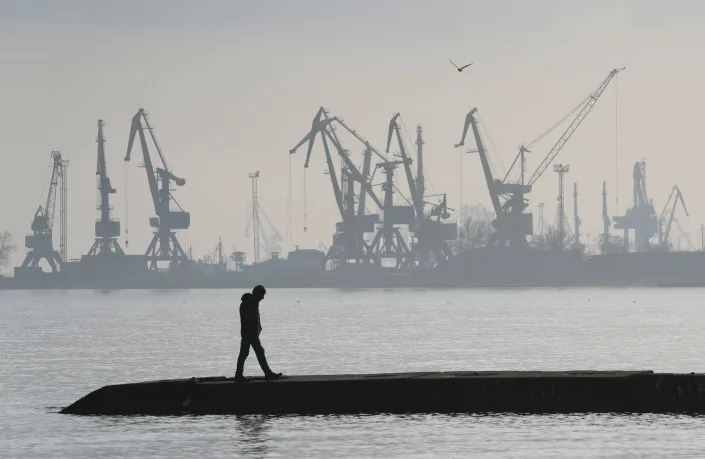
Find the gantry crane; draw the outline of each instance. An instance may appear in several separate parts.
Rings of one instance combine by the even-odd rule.
[[[434,207],[427,213],[425,209],[425,181],[423,169],[423,145],[422,130],[420,125],[417,129],[417,176],[414,178],[411,166],[412,160],[409,156],[403,141],[399,124],[400,114],[396,113],[390,121],[388,131],[386,152],[389,153],[392,140],[396,139],[409,190],[411,197],[415,220],[409,227],[414,236],[415,242],[413,246],[413,264],[423,267],[430,267],[446,261],[451,256],[451,252],[448,241],[457,239],[457,223],[444,223],[440,221],[449,218],[445,195],[439,204],[430,204]]]
[[[649,239],[657,233],[658,229],[658,221],[652,201],[648,197],[646,185],[646,164],[644,160],[634,163],[633,174],[633,207],[626,210],[625,215],[614,217],[615,229],[624,229],[624,247],[625,251],[629,251],[630,239],[630,230],[633,229],[635,233],[635,252],[648,250],[649,246]]]
[[[679,187],[674,185],[668,199],[662,211],[659,216],[658,222],[659,244],[663,249],[670,250],[670,234],[676,211],[679,201],[687,217],[689,215],[683,196]]]
[[[373,191],[370,178],[371,158],[373,153],[386,161],[385,157],[367,141],[338,117],[331,117],[322,106],[312,121],[311,129],[296,146],[289,151],[291,155],[307,142],[308,146],[304,167],[308,168],[314,142],[319,134],[324,148],[325,158],[336,203],[341,219],[336,225],[336,231],[333,237],[333,243],[326,255],[326,261],[333,260],[335,264],[344,264],[349,262],[364,263],[376,262],[376,258],[370,245],[364,240],[364,234],[375,232],[375,224],[379,222],[379,214],[366,212],[366,199],[368,195],[380,209],[384,205]],[[339,125],[364,145],[364,164],[361,172],[350,157],[350,153],[342,145],[334,128]],[[337,175],[331,147],[335,149],[342,161],[340,180]],[[358,201],[355,207],[355,200],[357,195]]]
[[[140,108],[132,119],[131,127],[125,160],[129,162],[135,135],[139,136],[148,183],[155,210],[156,216],[149,219],[150,226],[157,229],[145,253],[151,270],[157,270],[159,261],[170,262],[172,269],[185,264],[188,258],[176,237],[174,230],[183,229],[188,229],[190,225],[190,213],[183,210],[173,197],[170,188],[172,182],[177,186],[185,185],[185,179],[175,176],[169,169],[165,158],[157,141],[144,109]],[[159,155],[162,166],[154,169],[150,155],[145,130],[149,132],[150,137]],[[173,200],[179,210],[171,210],[170,205]]]
[[[527,146],[522,145],[504,179],[495,179],[489,165],[487,151],[481,137],[475,116],[478,108],[474,108],[466,115],[461,141],[454,146],[459,147],[463,145],[469,128],[471,126],[480,158],[496,218],[493,223],[496,231],[489,244],[500,246],[524,247],[527,245],[526,236],[533,233],[533,220],[531,212],[525,213],[528,204],[525,195],[531,191],[532,187],[548,168],[574,133],[590,112],[615,75],[625,68],[617,68],[610,71],[607,76],[591,94],[564,118],[565,119],[577,111],[577,115],[550,150],[527,181],[524,174],[525,162],[525,155],[533,144],[550,132],[556,125]],[[519,180],[516,184],[509,181],[509,176],[517,163],[520,169]]]
[[[50,267],[52,272],[60,271],[64,260],[60,254],[53,247],[53,231],[57,189],[60,188],[60,213],[64,212],[66,204],[65,176],[67,161],[63,160],[60,151],[52,151],[51,155],[53,163],[52,172],[48,192],[44,206],[40,206],[35,213],[31,225],[32,234],[25,237],[25,246],[29,250],[21,266],[16,269],[16,276],[27,270],[41,270],[39,264],[41,260],[46,260]],[[66,235],[62,235],[62,241]]]
[[[100,204],[98,208],[100,212],[100,217],[95,224],[95,240],[87,255],[90,256],[112,256],[116,255],[123,256],[125,255],[117,239],[120,234],[120,224],[118,220],[111,219],[110,214],[112,208],[109,201],[110,195],[115,193],[116,191],[111,185],[107,172],[105,153],[105,139],[103,133],[103,129],[104,125],[103,120],[98,120],[97,153],[97,186],[99,193]]]

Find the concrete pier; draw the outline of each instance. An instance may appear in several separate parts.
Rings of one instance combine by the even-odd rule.
[[[274,381],[254,379],[246,383],[235,383],[232,378],[216,377],[168,380],[106,386],[87,395],[61,411],[66,414],[95,415],[271,414],[433,413],[472,413],[495,412],[528,413],[577,413],[600,412],[631,413],[682,413],[705,414],[705,374],[661,374],[650,371],[566,371],[562,372],[440,372],[346,375],[292,376]]]

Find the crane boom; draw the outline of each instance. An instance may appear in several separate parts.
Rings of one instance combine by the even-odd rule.
[[[308,144],[306,158],[303,167],[308,168],[311,155],[316,135],[320,133],[326,149],[326,159],[330,171],[332,171],[332,158],[328,149],[326,139],[335,147],[354,180],[360,184],[361,188],[361,194],[367,193],[380,208],[384,205],[374,192],[368,178],[369,174],[360,172],[338,140],[331,126],[334,123],[338,123],[353,135],[356,139],[365,144],[366,148],[383,158],[385,157],[382,155],[354,130],[345,125],[339,117],[329,117],[325,109],[322,106],[317,113],[313,120],[311,129],[293,148],[289,150],[289,154],[294,154],[298,149],[306,143]],[[331,175],[331,180],[336,180],[333,184],[334,192],[342,216],[342,191],[335,175]]]
[[[111,185],[107,172],[105,153],[105,139],[103,133],[103,128],[104,124],[102,120],[98,120],[98,136],[97,141],[98,145],[97,158],[97,169],[96,174],[98,177],[99,182],[101,221],[106,222],[110,219],[110,212],[109,195],[117,192]]]
[[[412,159],[407,155],[397,120],[400,116],[400,113],[396,113],[390,121],[389,126],[386,151],[388,154],[392,138],[395,134],[399,147],[403,165],[415,211],[418,219],[423,219],[423,197],[418,195],[417,184],[412,172],[411,167]]]
[[[44,216],[46,220],[47,227],[50,232],[53,228],[54,218],[56,203],[56,191],[58,187],[60,175],[63,173],[63,166],[61,153],[58,151],[52,151],[53,166],[51,179],[46,201],[43,211]]]
[[[602,81],[598,87],[587,99],[585,103],[571,123],[546,156],[529,179],[528,185],[533,185],[540,177],[550,165],[573,134],[588,115],[615,75],[626,68],[622,67],[611,70],[606,78]]]
[[[487,151],[481,136],[477,125],[477,121],[474,116],[478,109],[475,107],[467,114],[460,143],[454,145],[457,147],[464,145],[464,141],[469,127],[471,126],[480,158],[486,182],[491,199],[494,211],[497,216],[501,215],[502,209],[498,194],[495,185],[495,180],[492,173],[487,156]]]
[[[140,108],[136,114],[132,118],[131,126],[126,154],[124,161],[130,161],[131,153],[136,133],[138,134],[143,154],[143,159],[144,165],[147,175],[148,183],[153,202],[155,208],[155,212],[159,213],[159,193],[157,179],[149,152],[149,150],[142,124],[142,118],[144,114],[144,109]]]

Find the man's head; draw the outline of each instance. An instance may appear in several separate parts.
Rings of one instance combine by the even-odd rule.
[[[266,293],[266,290],[263,285],[258,285],[253,288],[252,294],[254,298],[257,302],[261,301],[264,297]]]

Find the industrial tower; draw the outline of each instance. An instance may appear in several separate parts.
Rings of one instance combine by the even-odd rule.
[[[251,181],[252,205],[252,220],[253,232],[254,254],[254,264],[260,263],[260,231],[259,208],[257,189],[257,180],[259,177],[259,171],[249,174]]]
[[[553,168],[554,172],[558,173],[559,181],[558,208],[558,229],[559,247],[562,248],[565,240],[565,219],[564,196],[564,175],[569,172],[569,165],[557,164]]]
[[[610,236],[609,231],[611,223],[608,215],[607,200],[607,196],[606,181],[603,181],[602,186],[602,215],[603,223],[602,244],[605,245],[609,243]]]
[[[578,206],[578,190],[577,183],[574,183],[574,187],[573,196],[574,199],[573,204],[574,211],[573,215],[574,221],[574,242],[573,247],[574,249],[583,252],[584,248],[580,241],[581,234],[580,233],[581,221],[579,217]]]
[[[273,223],[260,203],[258,211],[259,223],[259,240],[261,248],[264,250],[264,253],[272,258],[278,257],[281,252],[281,243],[283,239],[281,234],[273,224]],[[245,236],[249,238],[249,231],[253,221],[253,213],[250,205],[247,212],[249,215],[245,230]]]
[[[41,271],[39,264],[44,258],[50,266],[52,272],[60,271],[66,255],[67,203],[67,175],[68,161],[63,160],[60,151],[52,151],[51,155],[53,163],[52,173],[47,196],[44,206],[40,206],[35,213],[31,226],[32,234],[25,237],[25,246],[29,250],[21,266],[15,269],[15,275],[21,275],[26,271]],[[60,242],[61,254],[53,249],[53,230],[57,188],[59,194]]]
[[[545,205],[542,201],[537,204],[538,214],[537,224],[536,229],[537,227],[536,233],[540,235],[544,234],[544,215],[543,210]]]
[[[87,255],[90,256],[102,256],[125,255],[117,240],[120,233],[120,224],[118,220],[111,219],[110,214],[112,209],[109,202],[110,194],[114,194],[116,191],[111,185],[107,172],[105,153],[105,139],[103,133],[103,129],[104,125],[103,120],[98,120],[97,153],[97,188],[99,192],[100,203],[98,209],[101,215],[95,224],[95,240]]]
[[[169,169],[165,158],[157,141],[144,109],[140,108],[132,119],[131,127],[125,161],[129,161],[135,136],[139,135],[140,144],[142,149],[144,165],[156,215],[149,220],[150,226],[156,229],[153,237],[145,253],[149,270],[159,270],[158,261],[169,262],[172,269],[187,263],[188,258],[176,237],[174,230],[181,229],[188,229],[190,225],[190,213],[183,210],[173,196],[170,189],[171,181],[177,186],[185,185],[185,179],[175,176]],[[145,131],[149,133],[163,166],[154,168],[151,159]],[[170,205],[172,200],[180,210],[171,210]]]

